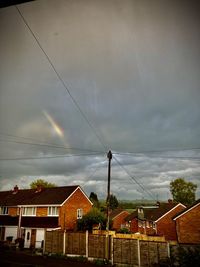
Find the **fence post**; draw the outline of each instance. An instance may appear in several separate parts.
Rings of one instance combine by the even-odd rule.
[[[44,230],[44,235],[43,248],[43,254],[45,254],[46,246],[46,239],[47,233],[47,229]]]
[[[141,261],[140,252],[140,241],[141,240],[137,239],[137,244],[138,258],[138,267],[142,266],[141,265]]]
[[[170,244],[171,243],[167,242],[167,254],[169,259],[171,257],[170,252]]]
[[[86,258],[88,258],[89,254],[89,241],[88,243],[89,239],[88,230],[86,230]]]
[[[65,256],[66,248],[66,232],[64,229],[63,238],[63,253]]]
[[[114,263],[114,238],[112,234],[111,236],[111,265],[115,264]]]

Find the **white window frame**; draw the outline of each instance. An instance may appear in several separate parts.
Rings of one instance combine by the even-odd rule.
[[[22,216],[36,216],[36,207],[23,207]]]
[[[49,206],[48,209],[48,216],[59,216],[59,211],[57,206]]]
[[[8,215],[8,207],[4,206],[0,207],[0,215]]]
[[[84,209],[80,208],[78,209],[77,210],[77,219],[82,219],[83,215],[83,210]]]

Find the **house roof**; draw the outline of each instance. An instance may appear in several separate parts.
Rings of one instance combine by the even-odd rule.
[[[137,218],[138,214],[138,213],[139,212],[135,211],[133,212],[125,218],[125,221],[130,221],[134,219],[135,218]]]
[[[113,210],[110,214],[110,219],[113,219],[118,216],[122,213],[124,213],[122,212],[129,213],[125,210],[121,209],[117,209]]]
[[[72,193],[80,187],[77,185],[75,186],[67,186],[59,187],[47,188],[43,188],[40,192],[35,189],[19,189],[16,194],[16,192],[12,191],[4,191],[0,192],[0,206],[11,206],[30,205],[34,206],[41,205],[61,205],[68,198],[69,198]]]
[[[173,209],[178,205],[179,205],[179,204],[171,202],[169,203],[160,203],[160,207],[159,205],[158,208],[153,209],[148,211],[148,209],[145,215],[145,218],[149,220],[156,221],[160,219],[162,217],[167,213]]]
[[[173,220],[175,220],[182,216],[197,206],[200,205],[200,199],[199,199],[196,201],[190,206],[180,212],[173,217]]]
[[[139,218],[142,220],[157,221],[160,219],[177,206],[180,205],[185,206],[180,203],[179,204],[171,202],[167,202],[169,203],[160,203],[159,206],[153,208],[143,207],[143,212],[144,216]],[[139,219],[138,215],[138,211],[134,211],[134,212],[126,217],[126,221],[130,221],[134,219],[134,218]]]

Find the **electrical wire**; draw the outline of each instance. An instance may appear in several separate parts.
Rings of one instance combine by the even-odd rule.
[[[125,172],[131,179],[133,181],[145,192],[154,200],[156,200],[155,196],[149,191],[139,182],[137,180],[134,176],[132,176],[120,161],[114,156],[113,157],[118,164]]]
[[[90,152],[99,153],[103,153],[105,152],[92,150],[86,149],[76,148],[61,146],[53,144],[45,143],[32,143],[19,141],[11,140],[4,140],[0,139],[0,142],[4,142],[13,143],[22,144],[31,145],[45,147],[53,148],[57,148],[67,150],[74,150],[83,151]]]
[[[103,141],[98,134],[96,130],[83,111],[76,100],[71,93],[68,87],[56,69],[52,61],[40,43],[38,39],[29,25],[19,8],[15,5],[16,8],[18,12],[24,23],[28,29],[38,45],[41,50],[49,63],[51,67],[55,73],[58,79],[61,83],[65,89],[71,99],[73,103],[76,107],[79,112],[92,130],[98,140],[102,146],[105,150],[106,153],[107,149]]]
[[[115,152],[112,154],[125,156],[136,157],[143,157],[158,158],[174,159],[187,160],[191,159],[196,160],[200,160],[200,157],[188,156],[171,156],[153,155],[147,156],[149,155],[136,155],[132,154],[120,153],[115,153]]]
[[[88,154],[85,153],[81,154],[74,154],[60,155],[50,156],[44,157],[46,156],[38,157],[28,157],[22,158],[24,157],[20,158],[0,158],[0,161],[16,161],[23,160],[21,161],[28,160],[35,160],[48,159],[63,158],[70,157],[74,157],[78,156],[77,157],[85,156],[89,157],[88,156],[100,155],[98,153]]]

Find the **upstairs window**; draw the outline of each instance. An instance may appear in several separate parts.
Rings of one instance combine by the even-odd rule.
[[[77,209],[77,219],[82,219],[83,214],[83,210],[81,209]]]
[[[24,206],[22,215],[25,216],[36,216],[36,207],[25,207]]]
[[[58,212],[58,207],[51,206],[49,207],[48,208],[48,216],[58,216],[59,215]]]
[[[4,207],[0,207],[0,215],[8,215],[8,207],[2,206]]]

